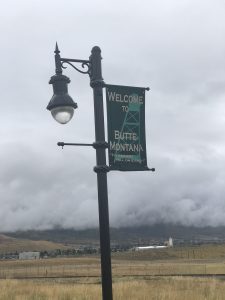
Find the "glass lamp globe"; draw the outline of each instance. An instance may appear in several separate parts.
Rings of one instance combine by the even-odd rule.
[[[56,107],[52,109],[51,108],[51,113],[53,117],[57,122],[61,124],[65,124],[69,122],[72,118],[74,113],[74,108],[70,106],[59,106],[61,107]]]
[[[49,83],[53,85],[53,95],[49,103],[48,104],[47,109],[52,112],[51,113],[54,119],[61,124],[65,124],[69,122],[72,118],[74,113],[74,109],[78,108],[77,107],[77,103],[75,103],[68,93],[68,88],[67,86],[70,81],[70,79],[64,75],[60,74],[55,74],[57,75],[52,76],[49,82]]]

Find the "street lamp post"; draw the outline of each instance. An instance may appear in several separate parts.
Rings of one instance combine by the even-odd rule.
[[[77,105],[69,95],[68,92],[67,86],[70,81],[69,78],[62,74],[62,69],[66,63],[73,67],[79,72],[90,76],[90,85],[93,90],[95,124],[95,142],[92,144],[88,144],[58,143],[59,146],[72,145],[93,146],[96,150],[96,165],[93,170],[97,173],[98,198],[99,218],[100,243],[101,259],[102,291],[102,300],[112,300],[112,283],[111,260],[110,242],[109,221],[108,196],[107,181],[107,173],[110,169],[106,164],[106,149],[108,145],[105,140],[104,120],[103,99],[103,92],[104,82],[102,77],[101,62],[101,52],[100,48],[96,46],[92,48],[91,54],[89,60],[85,60],[62,58],[60,56],[60,52],[56,43],[55,56],[56,74],[52,76],[49,83],[53,85],[53,90],[54,94],[47,107],[51,112],[56,121],[62,124],[69,122],[72,117]],[[81,64],[82,69],[81,69],[74,65],[78,63]]]

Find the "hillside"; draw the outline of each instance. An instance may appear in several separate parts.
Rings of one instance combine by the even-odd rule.
[[[61,244],[48,241],[38,240],[40,241],[35,241],[27,239],[23,239],[10,237],[2,234],[0,234],[0,254],[9,253],[19,252],[28,251],[48,251],[58,249],[64,249],[68,248]]]
[[[120,228],[111,228],[110,231],[112,244],[143,244],[155,241],[162,242],[166,240],[171,236],[177,244],[206,243],[220,243],[225,242],[225,227],[205,227],[201,228],[197,227],[187,227],[179,225],[167,224],[158,224],[150,226]],[[50,241],[56,243],[61,243],[69,245],[99,245],[99,230],[95,228],[93,229],[76,230],[74,229],[57,229],[38,231],[33,230],[12,232],[5,233],[6,235],[14,238],[34,240],[38,241],[41,240]]]

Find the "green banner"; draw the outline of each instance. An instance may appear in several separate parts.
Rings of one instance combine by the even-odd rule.
[[[109,166],[111,170],[130,171],[139,171],[148,170],[147,164],[146,151],[145,128],[145,88],[123,86],[111,85],[107,85],[106,88],[107,115],[108,121],[108,139],[109,147],[108,151],[109,157]]]

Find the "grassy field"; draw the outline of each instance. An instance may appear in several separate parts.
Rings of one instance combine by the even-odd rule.
[[[214,279],[203,279],[181,278],[160,278],[149,280],[124,280],[113,282],[113,290],[114,300],[122,300],[126,299],[133,300],[187,300],[223,300],[225,293],[225,282]],[[83,284],[66,281],[51,281],[47,280],[43,281],[5,280],[0,281],[0,299],[3,300],[59,300],[94,300],[101,299],[101,285],[96,283]]]
[[[112,255],[113,291],[115,300],[125,299],[130,300],[146,300],[150,299],[159,300],[182,300],[190,299],[192,300],[225,299],[225,283],[224,276],[213,278],[204,278],[199,276],[218,274],[225,275],[225,245],[216,246],[210,245],[208,246],[190,247],[156,250],[152,250],[141,252],[132,252],[116,253]],[[4,260],[0,261],[0,300],[42,300],[46,299],[63,300],[92,300],[101,299],[100,268],[100,260],[98,256],[81,256],[83,257],[65,258],[57,258],[26,261],[18,260]]]
[[[217,259],[221,258],[221,259],[225,258],[225,245],[223,244],[214,245],[210,244],[211,245],[188,246],[183,246],[170,248],[158,249],[153,249],[149,251],[133,251],[115,254],[119,259],[140,260],[165,260],[174,259],[178,260],[182,259],[191,260],[191,259],[195,260],[200,259],[200,260],[205,259],[209,260],[210,259]]]
[[[77,277],[83,278],[87,277],[100,278],[100,261],[98,257],[78,257],[76,258],[62,258],[25,261],[19,260],[0,261],[0,279],[12,279],[35,278],[54,278]],[[154,261],[150,260],[124,260],[117,258],[112,258],[112,271],[114,278],[129,277],[140,277],[166,275],[206,275],[225,274],[225,259],[209,260],[186,260],[182,259],[178,260],[160,260]]]

